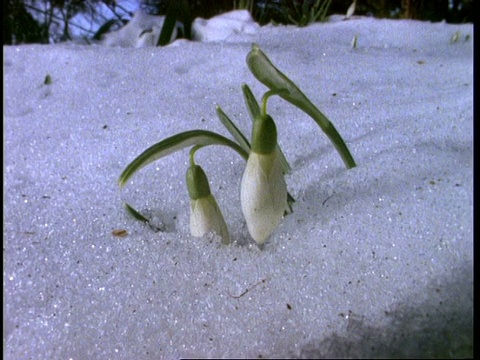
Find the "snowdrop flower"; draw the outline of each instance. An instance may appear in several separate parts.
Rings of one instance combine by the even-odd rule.
[[[241,183],[241,201],[242,209],[250,235],[259,245],[263,244],[279,224],[287,207],[287,190],[277,145],[277,133],[275,123],[269,115],[260,115],[254,122],[252,134],[252,145],[244,174]]]
[[[222,214],[215,199],[211,193],[207,177],[202,168],[198,165],[192,164],[187,171],[186,179],[188,190],[191,201],[190,230],[193,237],[202,237],[208,233],[212,232],[221,237],[223,244],[230,244],[230,238],[228,229]]]

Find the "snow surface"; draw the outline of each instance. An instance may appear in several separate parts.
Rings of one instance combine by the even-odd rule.
[[[473,356],[473,25],[356,18],[301,28],[264,26],[255,34],[237,33],[223,42],[190,42],[182,40],[162,48],[114,48],[68,44],[4,46],[4,354],[7,359],[173,359],[183,357],[398,357]],[[261,251],[250,239],[240,210],[239,185],[245,162],[223,146],[199,150],[196,160],[209,175],[213,192],[227,220],[234,244],[223,247],[216,237],[192,238],[189,231],[189,201],[184,179],[188,160],[187,149],[144,167],[120,192],[116,179],[127,164],[148,146],[182,130],[207,129],[227,135],[215,115],[216,103],[248,134],[251,123],[242,99],[241,84],[247,82],[259,99],[266,89],[249,72],[244,60],[254,41],[338,127],[359,166],[348,171],[332,145],[312,120],[279,98],[270,99],[269,112],[277,122],[280,143],[294,170],[286,182],[296,201],[293,214],[287,216]],[[162,231],[157,232],[130,217],[123,207],[124,200],[150,216]],[[112,235],[113,230],[128,230],[126,238]],[[359,42],[354,50],[351,43],[356,34]],[[52,84],[44,85],[46,74],[51,76]]]

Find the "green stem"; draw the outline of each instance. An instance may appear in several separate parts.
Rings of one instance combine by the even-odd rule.
[[[267,115],[267,105],[268,99],[272,96],[277,95],[282,97],[284,96],[288,96],[289,93],[288,90],[282,89],[273,89],[268,91],[264,94],[262,98],[262,102],[261,115]]]
[[[261,115],[267,115],[267,103],[269,98],[274,95],[278,95],[278,91],[274,90],[269,90],[264,94],[262,98],[262,102]]]
[[[190,164],[192,167],[196,165],[194,158],[195,152],[204,146],[206,145],[196,145],[192,147],[189,154]]]

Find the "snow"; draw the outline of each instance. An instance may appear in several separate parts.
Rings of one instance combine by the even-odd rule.
[[[249,11],[245,10],[234,10],[211,18],[207,20],[202,18],[196,18],[192,25],[193,38],[198,41],[217,41],[226,40],[231,36],[238,33],[255,34],[260,27],[257,23],[255,23]]]
[[[158,16],[150,15],[142,11],[137,11],[127,25],[116,31],[104,35],[100,43],[107,46],[136,47],[151,47],[157,45],[165,18],[164,16]],[[171,42],[177,37],[177,30],[175,27],[171,36]]]
[[[171,359],[190,357],[291,358],[332,357],[473,357],[473,24],[460,25],[352,17],[348,22],[334,16],[333,21],[304,28],[265,25],[253,33],[237,32],[224,41],[202,42],[177,41],[166,47],[129,48],[71,44],[4,46],[4,356],[8,359]],[[330,118],[346,142],[359,166],[348,171],[329,140],[309,117],[279,98],[270,99],[268,111],[278,124],[279,142],[294,171],[286,179],[289,192],[295,197],[294,212],[286,217],[261,250],[249,236],[240,208],[239,185],[246,162],[223,146],[198,150],[196,160],[206,171],[214,194],[228,224],[233,244],[224,247],[216,237],[192,238],[189,229],[189,200],[185,182],[189,151],[172,154],[139,171],[121,192],[116,181],[124,167],[147,147],[173,134],[192,129],[206,129],[228,135],[215,115],[216,103],[249,135],[251,122],[242,99],[241,84],[247,82],[258,99],[267,90],[248,71],[245,60],[253,42]],[[126,201],[153,219],[160,232],[130,217],[122,205]],[[128,236],[115,236],[115,230],[127,230]],[[43,84],[46,76],[51,75],[52,84]],[[350,45],[357,35],[357,48]]]
[[[228,12],[211,18],[207,20],[202,18],[196,18],[192,24],[192,31],[193,39],[197,41],[208,42],[212,41],[214,42],[226,40],[230,37],[240,33],[251,34],[255,34],[260,27],[253,19],[250,13],[246,10],[237,10]],[[158,42],[165,17],[150,15],[140,10],[135,13],[133,18],[128,24],[117,31],[106,34],[100,43],[107,46],[136,47],[134,48],[155,46]],[[177,22],[171,37],[170,43],[176,39],[178,31],[177,29],[182,27],[181,23]]]

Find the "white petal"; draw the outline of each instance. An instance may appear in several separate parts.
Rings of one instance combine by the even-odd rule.
[[[250,234],[257,243],[262,244],[271,234],[279,224],[287,207],[287,191],[278,151],[268,155],[257,154],[251,151],[242,180],[241,187],[241,199],[242,209],[247,225]]]
[[[213,232],[222,238],[222,243],[226,244],[230,243],[230,239],[227,226],[220,210],[214,197],[211,194],[207,196],[196,200],[191,200],[191,208],[190,225],[191,235],[195,237],[201,237],[210,232]]]

